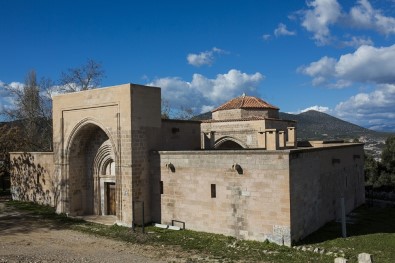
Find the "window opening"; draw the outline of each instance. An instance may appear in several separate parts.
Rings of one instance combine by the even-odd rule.
[[[211,198],[216,198],[216,184],[211,184]]]

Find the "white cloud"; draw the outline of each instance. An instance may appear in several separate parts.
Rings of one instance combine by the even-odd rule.
[[[372,40],[368,37],[369,38],[363,37],[352,36],[349,40],[344,40],[342,43],[343,46],[347,46],[357,48],[363,45],[367,45],[371,46],[374,44]]]
[[[364,45],[357,49],[354,53],[350,53],[343,55],[337,60],[326,56],[317,61],[311,63],[307,66],[303,66],[298,69],[298,71],[313,78],[312,83],[314,85],[325,85],[329,87],[335,87],[340,88],[348,86],[355,82],[384,84],[382,83],[395,84],[395,71],[393,70],[395,67],[395,45],[387,47],[382,47],[378,48]]]
[[[341,7],[336,0],[316,0],[307,2],[307,6],[311,9],[306,10],[303,17],[302,26],[314,34],[313,38],[315,39],[317,44],[322,45],[328,44],[330,40],[330,32],[329,27],[337,22],[341,15]]]
[[[352,53],[341,56],[336,66],[336,75],[338,77],[352,81],[382,83],[395,83],[395,45],[391,45],[393,46],[377,48],[370,46],[362,46]]]
[[[203,108],[207,109],[213,105],[217,106],[221,103],[234,97],[239,96],[243,93],[254,95],[258,95],[258,87],[264,77],[261,73],[247,74],[235,69],[231,69],[226,74],[218,74],[215,78],[211,79],[199,74],[193,74],[191,82],[180,79],[177,77],[167,77],[157,79],[146,85],[161,87],[162,89],[162,96],[170,102],[171,107],[179,108],[182,107],[187,107],[204,110]]]
[[[301,110],[299,110],[295,112],[288,112],[286,113],[293,114],[298,114],[306,112],[312,110],[321,112],[326,113],[330,113],[333,111],[328,107],[324,106],[314,105],[315,106],[311,106]]]
[[[10,88],[18,90],[20,90],[23,88],[24,84],[19,82],[11,82],[11,83],[7,85],[7,84],[0,80],[0,114],[3,110],[12,108],[14,104],[14,98],[10,92],[5,88],[7,86],[6,85]],[[1,115],[0,117],[0,122],[1,120]]]
[[[215,57],[215,54],[223,54],[227,53],[227,52],[221,49],[215,47],[211,49],[212,50],[202,52],[198,54],[195,54],[191,53],[187,55],[187,58],[188,64],[198,67],[205,65],[212,65],[214,61]]]
[[[12,82],[9,84],[7,85],[13,89],[18,90],[22,90],[24,86],[24,84],[19,82]]]
[[[314,105],[316,106],[312,106],[302,110],[299,112],[303,112],[301,113],[306,112],[312,110],[313,110],[325,113],[330,112],[330,111],[329,107]]]
[[[281,22],[275,30],[274,29],[274,34],[276,37],[285,36],[291,36],[296,35],[296,32],[294,31],[289,31],[286,26],[286,25],[282,23]]]
[[[395,33],[395,18],[393,17],[384,15],[382,10],[373,7],[368,0],[358,0],[356,4],[350,8],[349,12],[343,12],[341,6],[337,0],[315,0],[307,2],[307,9],[295,13],[301,16],[302,22],[301,24],[305,29],[313,34],[313,39],[316,41],[317,45],[326,45],[332,43],[335,39],[331,34],[331,27],[340,26],[344,29],[359,28],[357,29],[372,30],[387,36]],[[352,37],[351,40],[340,41],[340,45],[357,47],[361,45],[371,45],[373,44],[371,40],[357,37]]]
[[[386,35],[395,34],[395,18],[386,16],[382,14],[382,11],[378,9],[374,9],[368,0],[359,0],[357,5],[351,8],[349,16],[352,25],[359,28],[368,29],[372,29],[382,34]]]
[[[201,113],[203,113],[211,111],[216,107],[212,105],[203,105],[201,108]]]
[[[263,36],[262,34],[262,39],[265,41],[269,41],[271,39],[271,35],[269,34],[264,34]]]
[[[300,72],[311,77],[313,77],[312,84],[315,86],[326,84],[328,79],[329,78],[335,74],[335,67],[337,62],[336,59],[325,56],[320,59],[320,60],[313,62],[308,66],[303,66],[298,68],[298,72]]]
[[[332,88],[343,88],[360,83],[367,84],[374,90],[370,92],[361,92],[338,104],[335,109],[334,114],[341,118],[366,127],[372,127],[376,129],[380,129],[392,127],[395,131],[395,45],[387,47],[375,47],[363,45],[354,52],[342,55],[339,59],[324,57],[317,61],[311,63],[307,66],[298,68],[298,71],[312,77],[312,85],[323,85]]]
[[[342,118],[364,126],[376,129],[382,129],[386,127],[390,127],[395,128],[395,85],[391,84],[382,84],[377,86],[377,89],[369,93],[359,93],[345,101],[339,103],[335,109],[337,115]]]

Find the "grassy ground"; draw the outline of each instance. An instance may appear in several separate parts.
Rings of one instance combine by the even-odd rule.
[[[305,239],[303,241],[302,245],[311,245],[324,248],[330,250],[338,251],[342,250],[346,258],[350,259],[350,262],[357,262],[357,254],[364,252],[374,255],[375,262],[395,262],[395,208],[385,208],[362,206],[349,215],[349,222],[347,225],[347,238],[339,238],[341,235],[341,227],[340,223],[332,222],[322,228]]]
[[[348,224],[349,238],[337,238],[340,234],[340,227],[338,223],[331,223],[307,238],[295,248],[291,248],[280,246],[267,242],[240,241],[234,238],[216,234],[211,234],[187,230],[179,231],[166,230],[153,227],[145,227],[146,234],[142,234],[138,227],[134,233],[130,228],[118,226],[106,226],[78,220],[55,214],[52,208],[29,203],[13,202],[8,202],[7,205],[28,211],[40,216],[45,220],[51,220],[64,227],[92,234],[103,236],[134,243],[165,246],[172,248],[177,247],[182,250],[193,250],[207,257],[218,259],[218,262],[235,262],[240,260],[247,262],[259,261],[270,262],[333,262],[335,255],[343,254],[352,262],[357,262],[358,253],[365,252],[373,254],[376,262],[395,262],[395,208],[387,208],[362,207],[356,210],[353,215],[354,224]],[[322,253],[315,253],[309,250],[319,250]]]

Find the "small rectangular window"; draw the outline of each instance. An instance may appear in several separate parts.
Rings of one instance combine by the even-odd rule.
[[[163,194],[163,181],[160,181],[160,194]]]
[[[216,198],[216,185],[215,184],[211,184],[211,198]]]

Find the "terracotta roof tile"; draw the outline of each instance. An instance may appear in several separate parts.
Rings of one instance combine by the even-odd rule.
[[[212,111],[213,112],[221,110],[240,109],[273,109],[278,110],[280,109],[266,102],[259,98],[255,97],[242,95],[243,96],[237,97],[225,103]]]

